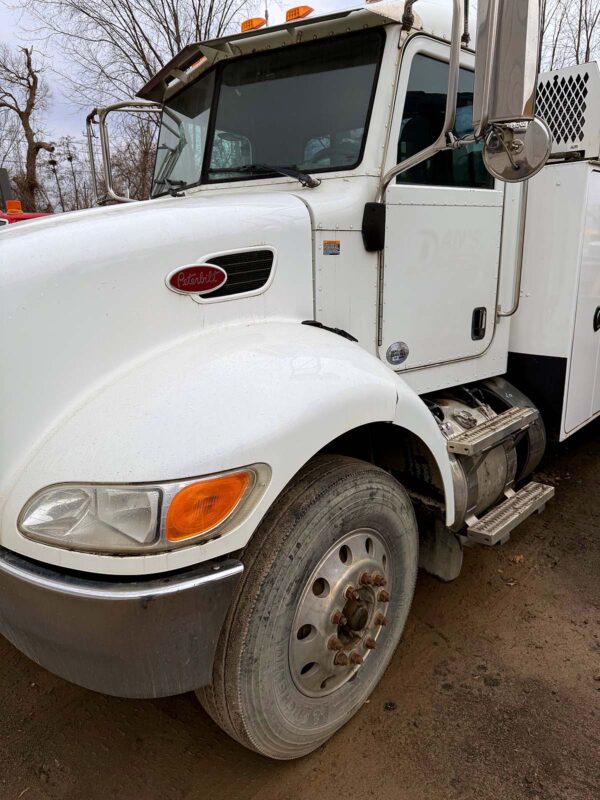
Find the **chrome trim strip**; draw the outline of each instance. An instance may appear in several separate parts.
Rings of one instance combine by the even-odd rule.
[[[237,561],[229,561],[212,565],[210,573],[177,573],[148,580],[139,575],[139,580],[119,582],[119,576],[110,576],[115,583],[108,583],[67,573],[57,576],[53,575],[54,570],[34,562],[27,561],[7,551],[0,551],[0,571],[37,588],[77,597],[85,597],[97,600],[138,601],[173,594],[203,587],[212,583],[243,574],[243,565]]]

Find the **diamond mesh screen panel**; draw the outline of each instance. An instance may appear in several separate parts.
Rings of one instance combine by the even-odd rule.
[[[586,121],[587,100],[589,92],[588,83],[590,78],[589,72],[585,71],[577,74],[568,76],[555,75],[547,79],[541,80],[538,86],[537,103],[537,114],[543,118],[549,126],[552,133],[555,145],[571,145],[583,142],[584,136],[584,128]]]

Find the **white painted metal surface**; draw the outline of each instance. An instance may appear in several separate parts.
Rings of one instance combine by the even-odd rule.
[[[439,461],[452,512],[451,474],[445,453],[445,442],[432,416],[424,412],[420,399],[378,361],[357,345],[337,336],[292,322],[266,321],[210,328],[172,343],[170,348],[150,353],[123,372],[109,376],[104,386],[96,386],[46,437],[10,487],[2,518],[2,544],[17,552],[50,563],[71,568],[122,573],[151,573],[177,568],[228,553],[243,547],[270,505],[286,483],[312,455],[341,433],[372,421],[395,422],[413,431],[426,442]],[[257,462],[269,463],[274,475],[263,499],[250,517],[221,539],[166,554],[117,558],[64,551],[27,540],[17,533],[15,523],[21,507],[34,491],[47,484],[77,479],[86,482],[122,481],[141,482],[155,480],[157,475],[197,476]]]
[[[502,220],[503,190],[494,190],[400,184],[393,183],[386,192],[387,220],[381,358],[385,361],[388,348],[398,341],[407,343],[410,354],[398,371],[405,371],[472,358],[486,352],[494,335]],[[402,69],[386,164],[387,169],[394,163],[411,66],[416,55],[424,55],[443,61],[448,61],[449,47],[424,37],[415,37],[407,46],[403,56]],[[486,308],[487,320],[485,338],[476,341],[471,337],[472,315],[477,307]],[[472,67],[472,58],[465,53],[464,66]]]
[[[566,433],[571,432],[600,411],[600,330],[594,327],[594,320],[598,318],[598,309],[600,309],[600,170],[588,170],[587,199],[583,235],[572,350],[568,382],[568,391],[564,427]]]
[[[573,322],[577,299],[577,288],[589,166],[585,164],[561,164],[547,167],[529,183],[528,208],[520,307],[512,322],[510,346],[511,352],[568,358],[571,350]]]
[[[530,182],[524,261],[524,267],[520,307],[513,321],[510,342],[510,352],[565,359],[567,374],[564,390],[561,438],[565,438],[591,419],[600,411],[600,391],[597,386],[598,363],[600,350],[600,332],[594,331],[593,322],[596,310],[600,305],[600,172],[592,163],[560,163],[546,168]]]
[[[382,359],[392,343],[400,340],[407,343],[410,353],[401,371],[476,357],[487,348],[493,336],[499,259],[502,210],[502,192],[465,189],[405,186],[393,186],[388,191],[388,222],[385,272]],[[486,308],[488,322],[483,340],[474,341],[471,336],[472,315],[476,307]]]
[[[304,203],[289,193],[220,193],[216,191],[183,199],[175,198],[49,218],[6,234],[0,254],[2,312],[1,359],[6,380],[2,382],[2,546],[48,563],[88,571],[128,574],[161,572],[212,558],[242,547],[282,487],[313,454],[343,432],[373,421],[391,421],[415,432],[436,455],[448,495],[449,520],[453,513],[451,476],[443,439],[434,420],[416,394],[364,349],[339,337],[299,324],[313,315],[311,219]],[[157,556],[110,557],[71,552],[26,540],[16,530],[17,517],[28,497],[46,485],[63,482],[139,482],[199,476],[259,461],[269,463],[274,477],[263,500],[247,520],[221,540]],[[200,305],[191,298],[167,290],[164,280],[175,266],[202,261],[208,253],[267,244],[277,252],[274,278],[268,290],[259,295]],[[375,316],[374,306],[358,310]]]

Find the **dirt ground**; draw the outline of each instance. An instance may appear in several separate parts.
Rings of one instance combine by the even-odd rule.
[[[472,549],[467,552],[463,574],[457,582],[446,586],[422,573],[404,638],[384,679],[361,712],[333,740],[312,755],[298,762],[274,763],[244,750],[215,728],[191,694],[155,702],[112,699],[72,686],[40,669],[0,638],[0,800],[58,800],[221,800],[280,800],[371,797],[380,800],[527,800],[599,800],[600,791],[600,427],[598,423],[549,453],[539,474],[556,485],[557,497],[545,512],[523,524],[508,545],[494,550]]]

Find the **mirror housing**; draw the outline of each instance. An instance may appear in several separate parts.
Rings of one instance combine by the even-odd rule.
[[[535,100],[537,84],[540,30],[540,0],[479,0],[478,5],[474,106],[473,112],[475,133],[478,137],[483,135],[490,125],[507,122],[532,121],[535,115]]]
[[[535,116],[540,36],[540,0],[479,0],[478,8],[475,82],[473,116],[475,139],[485,138],[484,161],[491,174],[503,181],[520,182],[534,176],[546,163],[551,153],[551,135],[547,126]]]

